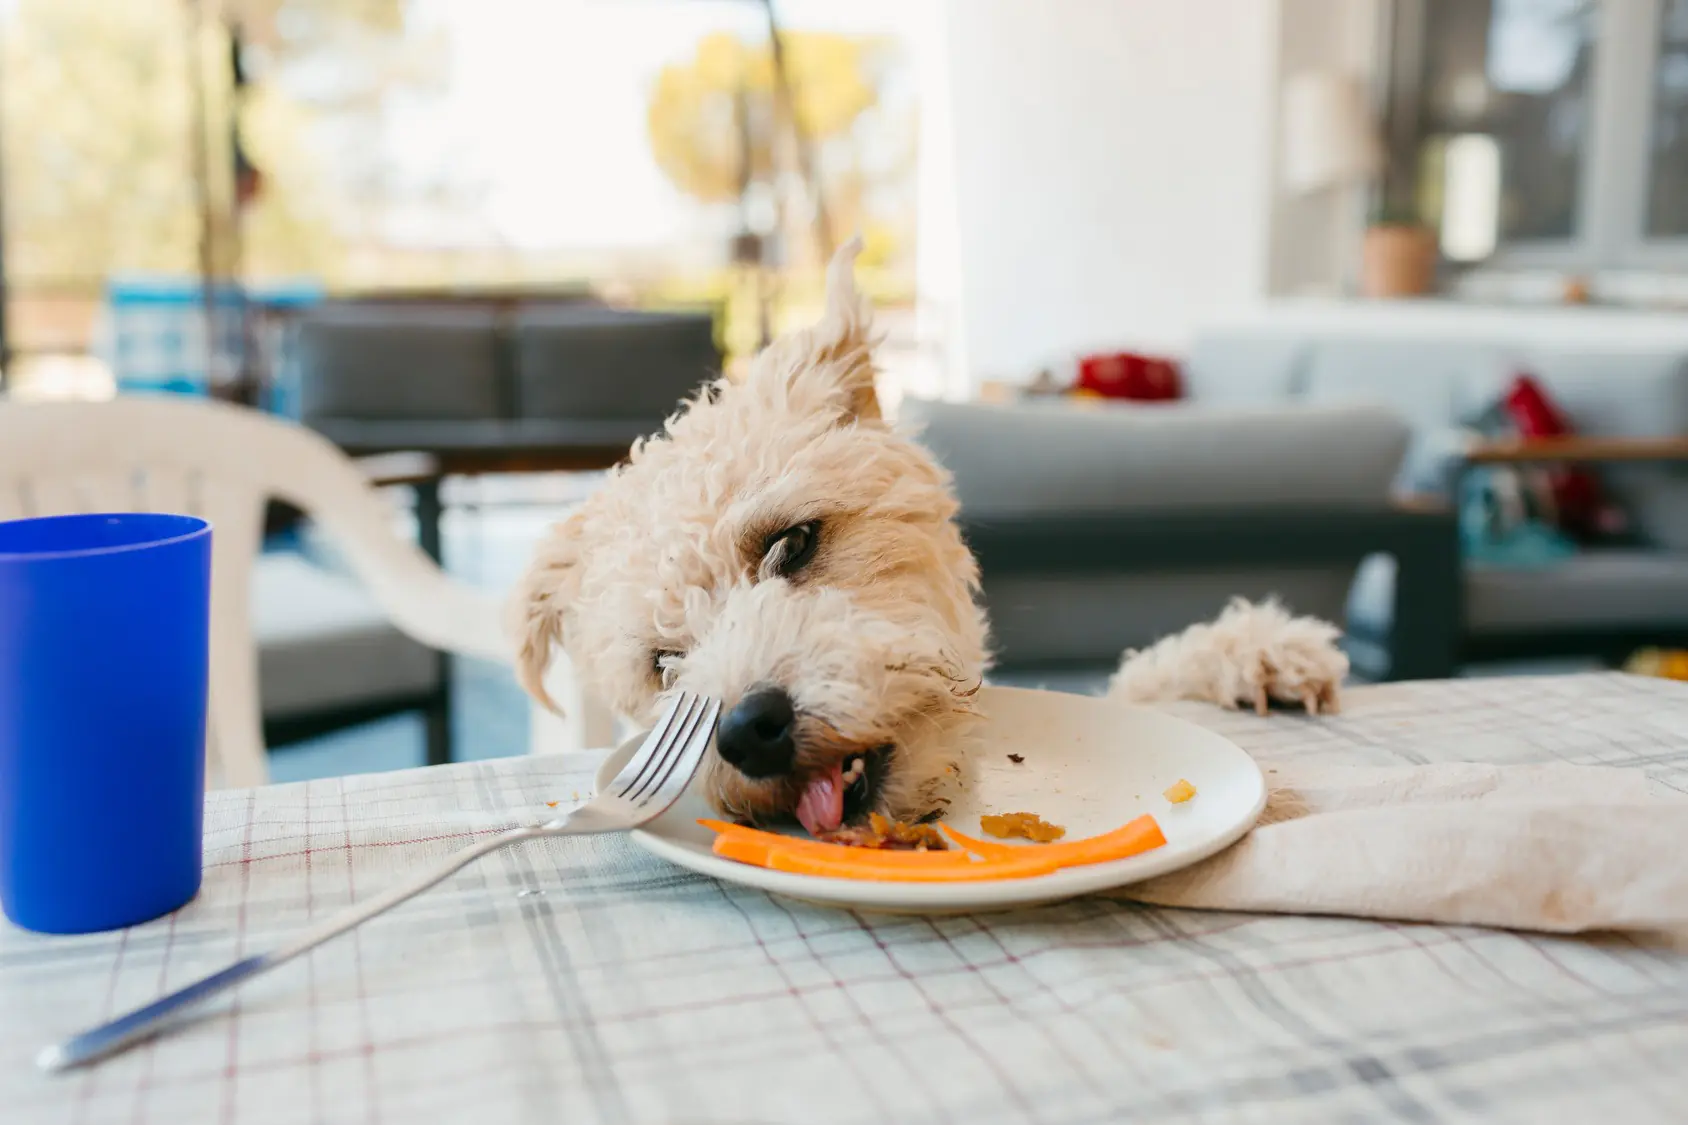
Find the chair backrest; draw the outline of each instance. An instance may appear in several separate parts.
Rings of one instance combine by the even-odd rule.
[[[261,784],[266,774],[249,599],[252,570],[260,548],[266,500],[278,499],[308,513],[343,552],[352,570],[401,630],[434,647],[505,662],[510,659],[495,598],[446,577],[418,547],[394,533],[389,511],[353,463],[329,442],[304,428],[243,408],[208,401],[173,397],[136,397],[101,403],[0,402],[0,519],[75,513],[149,511],[197,515],[213,525],[212,631],[208,753],[212,776],[227,786]]]

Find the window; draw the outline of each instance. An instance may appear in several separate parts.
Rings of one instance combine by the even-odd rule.
[[[1650,127],[1647,234],[1653,237],[1688,237],[1688,0],[1668,0],[1659,19]]]
[[[1438,230],[1444,259],[1456,264],[1591,269],[1688,267],[1688,0],[1400,0],[1394,7],[1388,129],[1391,163],[1382,198],[1388,211],[1410,213]]]

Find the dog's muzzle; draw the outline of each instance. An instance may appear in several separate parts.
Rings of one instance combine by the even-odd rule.
[[[764,779],[789,775],[796,759],[795,714],[790,695],[778,687],[763,687],[748,693],[721,719],[716,735],[718,751],[723,759],[746,776],[755,779]]]
[[[749,778],[757,780],[788,778],[798,771],[798,717],[789,694],[781,688],[764,686],[747,693],[722,719],[716,733],[717,750],[723,760]],[[802,769],[793,813],[812,835],[831,831],[871,810],[888,768],[891,748],[887,746],[850,752],[818,770]]]

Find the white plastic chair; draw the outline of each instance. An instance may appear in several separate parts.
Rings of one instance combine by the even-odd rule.
[[[497,598],[446,576],[419,547],[394,533],[390,512],[355,464],[325,439],[307,429],[240,407],[196,399],[138,397],[98,403],[0,401],[0,519],[73,513],[147,511],[197,515],[213,524],[211,673],[207,749],[211,780],[229,786],[261,785],[267,778],[249,592],[261,541],[266,500],[279,499],[307,513],[343,554],[350,568],[401,630],[427,646],[508,664],[513,654]],[[613,723],[574,688],[574,680],[560,658],[547,682],[568,720],[535,707],[530,750],[560,750],[610,744]]]

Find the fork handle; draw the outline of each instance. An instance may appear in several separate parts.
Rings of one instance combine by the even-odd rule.
[[[41,1069],[58,1072],[112,1055],[163,1031],[178,1017],[207,1000],[294,959],[432,887],[486,854],[525,840],[568,833],[563,821],[554,821],[544,825],[509,830],[454,853],[414,877],[360,903],[354,904],[307,929],[292,941],[269,952],[248,957],[146,1005],[43,1050],[35,1060]]]

